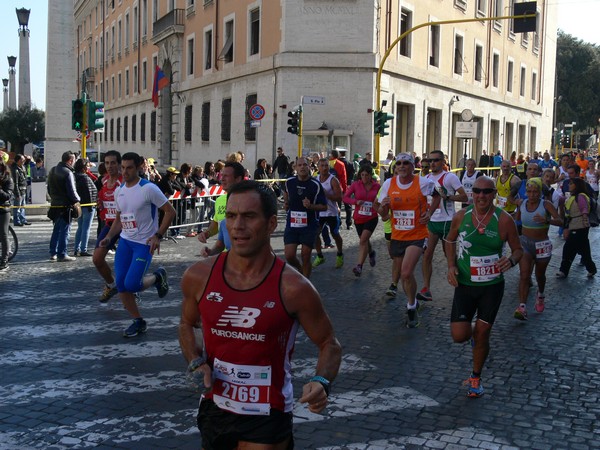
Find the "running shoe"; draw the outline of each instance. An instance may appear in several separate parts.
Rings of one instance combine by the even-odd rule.
[[[334,247],[336,246],[331,243],[324,246],[325,249],[329,249],[336,248]]]
[[[136,304],[137,305],[139,306],[141,303],[141,297],[139,292],[135,292],[137,293],[134,293],[134,296]]]
[[[57,260],[57,255],[51,255],[49,259],[49,261],[54,262],[58,261]]]
[[[560,271],[556,273],[556,278],[561,279],[563,279],[567,277],[567,276],[564,272]]]
[[[391,297],[396,297],[397,293],[397,286],[393,284],[392,283],[386,292],[385,295]]]
[[[324,263],[325,261],[325,260],[324,256],[322,256],[316,255],[314,259],[313,260],[312,267],[314,268]]]
[[[343,267],[344,262],[344,258],[343,255],[337,255],[336,257],[336,261],[335,268],[339,268]]]
[[[127,338],[134,337],[141,333],[145,333],[147,330],[147,325],[146,321],[141,318],[138,318],[133,320],[131,325],[123,332],[123,336]]]
[[[369,253],[369,263],[371,267],[375,267],[376,263],[376,253],[377,252],[373,251]]]
[[[169,286],[167,277],[167,273],[165,269],[160,267],[154,272],[155,278],[156,276],[155,286],[157,290],[159,298],[162,298],[166,296],[169,290]]]
[[[68,255],[65,255],[61,257],[57,257],[57,262],[71,262],[76,260],[77,259]]]
[[[105,285],[101,298],[99,299],[100,303],[105,304],[115,295],[119,292],[118,291],[115,285],[115,287],[110,287],[107,285]]]
[[[356,277],[360,277],[362,273],[362,265],[358,264],[357,264],[352,270],[354,274]]]
[[[468,386],[467,393],[467,397],[474,398],[483,396],[484,392],[480,377],[475,377],[471,376],[471,377],[463,382],[463,386],[464,385]]]
[[[407,309],[407,319],[406,324],[407,328],[414,328],[418,327],[420,323],[419,320],[419,315],[417,309],[417,308],[413,309]]]
[[[536,295],[536,297],[535,308],[536,312],[541,313],[544,311],[545,307],[545,296],[541,295],[540,296],[539,290]]]
[[[84,257],[92,257],[93,255],[94,254],[87,252],[89,251],[84,251],[80,253],[79,256]]]
[[[597,271],[593,271],[595,272],[589,272],[587,273],[587,277],[590,278],[594,277],[596,275]]]
[[[432,295],[428,288],[426,287],[424,287],[418,294],[417,292],[416,298],[419,300],[428,301],[432,301]]]
[[[522,305],[519,305],[515,311],[514,314],[514,318],[524,321],[528,320],[526,307]]]

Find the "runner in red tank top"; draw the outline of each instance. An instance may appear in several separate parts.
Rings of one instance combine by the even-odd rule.
[[[105,260],[109,250],[114,250],[116,242],[118,241],[118,234],[113,240],[108,247],[101,247],[99,244],[109,231],[113,221],[116,217],[116,205],[114,201],[114,191],[122,184],[122,178],[120,174],[121,156],[119,152],[115,150],[111,150],[105,153],[104,163],[107,170],[107,175],[103,180],[102,187],[98,194],[98,210],[99,218],[103,221],[104,225],[97,238],[96,243],[96,247],[93,254],[93,262],[98,272],[105,282],[105,286],[102,294],[99,300],[101,304],[106,304],[117,292],[115,280],[111,268]]]
[[[307,403],[311,412],[318,413],[326,407],[330,384],[337,374],[341,360],[341,348],[317,291],[308,280],[273,254],[269,239],[277,225],[277,204],[273,193],[262,184],[252,181],[242,181],[231,188],[226,208],[226,223],[231,239],[231,250],[227,253],[198,262],[186,271],[182,280],[183,302],[179,336],[182,352],[189,363],[188,371],[202,381],[207,390],[202,397],[198,414],[198,427],[202,433],[202,449],[232,449],[236,448],[293,449],[292,424],[293,392],[291,382],[291,359],[297,330],[300,325],[320,350],[315,375],[304,386],[300,403]],[[197,341],[194,331],[201,321],[203,332],[202,344]]]

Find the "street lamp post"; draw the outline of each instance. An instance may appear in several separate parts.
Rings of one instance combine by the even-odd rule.
[[[558,103],[560,103],[562,99],[561,95],[554,97],[553,123],[553,130],[552,143],[555,150],[555,160],[558,156],[558,147],[557,136],[558,132],[557,127],[557,109]]]
[[[3,87],[3,111],[6,111],[8,108],[8,87],[9,81],[7,78],[3,78],[5,79],[2,79]]]
[[[8,56],[9,72],[9,108],[16,109],[16,84],[15,75],[16,71],[15,66],[17,58],[16,56]]]
[[[18,103],[19,107],[26,106],[31,104],[30,83],[30,69],[29,46],[29,39],[30,31],[28,27],[29,16],[31,10],[24,8],[16,9],[16,12],[19,24],[19,44],[20,48],[19,59],[19,90]]]

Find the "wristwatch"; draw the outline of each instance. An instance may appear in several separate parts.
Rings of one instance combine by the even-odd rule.
[[[154,236],[156,236],[160,239],[158,240],[162,240],[163,236],[163,235],[158,232],[154,234],[156,235]]]
[[[197,368],[206,363],[206,357],[202,356],[201,356],[194,359],[189,363],[188,368],[188,372],[194,372]]]
[[[312,382],[316,382],[320,383],[323,387],[327,397],[329,396],[330,389],[331,385],[330,381],[325,378],[321,376],[314,376],[308,381]]]

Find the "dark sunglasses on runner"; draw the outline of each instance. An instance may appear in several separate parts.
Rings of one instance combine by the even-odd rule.
[[[473,193],[478,194],[482,193],[488,195],[496,191],[495,190],[494,188],[477,188],[475,187],[471,189]]]

